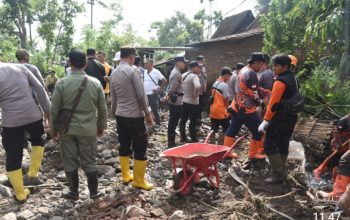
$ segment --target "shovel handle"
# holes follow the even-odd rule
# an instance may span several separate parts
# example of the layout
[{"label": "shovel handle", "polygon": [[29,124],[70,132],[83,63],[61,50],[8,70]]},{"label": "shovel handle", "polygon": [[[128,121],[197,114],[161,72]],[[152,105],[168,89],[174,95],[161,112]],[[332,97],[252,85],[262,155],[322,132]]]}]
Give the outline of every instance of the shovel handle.
[{"label": "shovel handle", "polygon": [[238,143],[245,139],[247,135],[243,135],[245,136],[242,136],[236,140],[233,144],[227,151],[224,155],[223,158],[225,159],[227,156]]}]

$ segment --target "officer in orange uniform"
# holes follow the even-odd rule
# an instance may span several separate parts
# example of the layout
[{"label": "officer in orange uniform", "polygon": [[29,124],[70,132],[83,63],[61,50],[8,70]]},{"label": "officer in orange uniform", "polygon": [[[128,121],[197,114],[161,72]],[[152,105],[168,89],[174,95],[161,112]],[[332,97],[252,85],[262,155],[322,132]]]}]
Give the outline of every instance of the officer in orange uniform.
[{"label": "officer in orange uniform", "polygon": [[290,71],[291,59],[286,55],[276,55],[273,60],[274,72],[277,77],[273,85],[271,96],[264,118],[264,120],[259,127],[259,132],[266,132],[264,144],[264,148],[269,160],[269,161],[272,172],[272,176],[264,181],[271,184],[284,182],[287,176],[287,171],[285,168],[285,164],[287,160],[289,151],[289,141],[294,129],[295,124],[297,120],[297,112],[295,113],[290,111],[291,106],[295,106],[294,103],[295,97],[299,97],[298,85],[294,74]]},{"label": "officer in orange uniform", "polygon": [[[228,102],[229,96],[227,83],[230,79],[232,75],[232,70],[228,67],[223,67],[220,72],[220,76],[217,81],[213,85],[211,91],[211,95],[209,100],[210,102],[210,108],[211,130],[215,131],[211,136],[210,142],[213,144],[216,142],[215,135],[218,131],[220,125],[224,135],[230,124],[227,113],[227,108],[229,104]],[[223,136],[219,134],[218,144],[223,145]]]},{"label": "officer in orange uniform", "polygon": [[[338,131],[342,133],[343,138],[339,137],[338,143],[333,143],[337,148],[338,155],[335,156],[341,156],[340,161],[339,159],[339,164],[336,168],[335,179],[333,186],[333,191],[328,193],[323,191],[319,192],[320,196],[334,200],[338,200],[340,197],[346,190],[347,185],[350,183],[350,150],[348,150],[348,144],[343,143],[343,140],[349,138],[348,134],[350,130],[350,115],[347,115],[339,120],[336,125]],[[323,164],[313,172],[316,176],[318,171],[322,171],[318,169],[320,169]],[[346,151],[344,154],[344,150]]]},{"label": "officer in orange uniform", "polygon": [[234,142],[234,138],[239,132],[243,124],[252,132],[252,137],[250,141],[249,152],[249,157],[245,168],[250,168],[253,162],[255,162],[260,159],[265,159],[265,156],[263,148],[262,134],[258,132],[258,127],[261,122],[261,118],[256,111],[257,106],[260,104],[260,99],[258,93],[258,82],[257,71],[258,73],[266,61],[263,54],[259,52],[256,52],[251,55],[251,58],[248,62],[249,64],[241,70],[238,76],[239,83],[236,83],[235,90],[235,95],[231,105],[228,109],[228,111],[231,115],[231,123],[229,128],[226,132],[226,135],[224,141],[224,145],[230,147]]}]

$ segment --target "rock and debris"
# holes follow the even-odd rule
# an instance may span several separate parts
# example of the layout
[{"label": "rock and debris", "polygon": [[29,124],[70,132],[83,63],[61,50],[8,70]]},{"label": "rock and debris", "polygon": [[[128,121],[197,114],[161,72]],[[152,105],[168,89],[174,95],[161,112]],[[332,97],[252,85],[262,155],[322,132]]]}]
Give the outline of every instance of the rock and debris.
[{"label": "rock and debris", "polygon": [[[167,115],[165,111],[162,118],[162,125],[159,131],[153,131],[149,129],[152,134],[149,138],[150,146],[148,150],[149,163],[147,177],[155,186],[152,191],[143,191],[121,183],[121,173],[118,155],[118,143],[115,120],[109,118],[108,129],[103,137],[98,140],[97,152],[98,158],[99,189],[105,193],[104,197],[95,201],[90,199],[85,177],[83,171],[79,169],[80,181],[80,199],[74,202],[62,198],[62,193],[68,189],[59,152],[58,142],[51,140],[46,144],[45,155],[41,171],[44,185],[31,188],[32,193],[27,202],[21,205],[16,202],[13,196],[7,194],[9,190],[1,185],[6,185],[7,179],[5,173],[5,152],[1,146],[0,151],[0,184],[5,193],[0,193],[0,219],[45,219],[54,220],[77,219],[204,219],[287,219],[314,219],[314,213],[321,212],[326,214],[334,210],[334,204],[317,203],[316,199],[312,198],[313,192],[308,189],[305,176],[301,171],[300,164],[292,161],[289,162],[289,179],[284,185],[266,185],[262,181],[268,174],[268,167],[266,162],[261,165],[261,169],[250,171],[243,170],[241,166],[247,157],[248,140],[234,149],[240,158],[234,161],[226,160],[219,162],[220,189],[213,188],[205,178],[195,185],[195,190],[192,195],[181,198],[175,195],[170,191],[173,184],[173,174],[171,162],[158,155],[166,149],[167,141],[166,133],[167,125]],[[210,129],[209,120],[205,120],[199,139],[204,140]],[[29,153],[25,149],[23,161],[23,171],[27,171],[29,164]],[[232,170],[240,178],[243,185],[234,178],[228,170]],[[242,133],[248,133],[243,128]]]}]

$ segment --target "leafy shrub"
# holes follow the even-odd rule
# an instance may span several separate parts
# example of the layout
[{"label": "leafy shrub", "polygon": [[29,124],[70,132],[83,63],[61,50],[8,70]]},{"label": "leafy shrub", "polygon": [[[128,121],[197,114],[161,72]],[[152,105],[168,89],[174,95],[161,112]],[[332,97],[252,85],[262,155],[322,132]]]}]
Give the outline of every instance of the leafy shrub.
[{"label": "leafy shrub", "polygon": [[331,68],[324,65],[320,65],[314,68],[312,74],[302,83],[301,88],[301,93],[304,95],[306,103],[306,112],[321,119],[334,119],[350,113],[350,81],[344,80],[340,80],[340,74],[338,68]]}]

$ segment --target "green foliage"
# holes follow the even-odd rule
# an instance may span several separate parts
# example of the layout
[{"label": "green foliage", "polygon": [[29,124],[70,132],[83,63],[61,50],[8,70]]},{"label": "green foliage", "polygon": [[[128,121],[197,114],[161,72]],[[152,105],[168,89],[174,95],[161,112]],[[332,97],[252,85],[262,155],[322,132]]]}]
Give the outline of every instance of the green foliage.
[{"label": "green foliage", "polygon": [[56,75],[60,78],[64,77],[65,76],[66,76],[65,72],[65,68],[61,65],[54,65],[49,69],[52,69],[56,71]]},{"label": "green foliage", "polygon": [[292,19],[295,19],[301,16],[305,16],[306,31],[304,35],[304,42],[307,42],[312,45],[313,48],[317,48],[321,52],[327,49],[331,50],[331,52],[335,54],[339,54],[344,48],[344,38],[343,34],[344,24],[344,4],[345,0],[303,0],[298,3],[291,12]]},{"label": "green foliage", "polygon": [[281,53],[293,54],[297,49],[304,50],[306,45],[303,44],[303,42],[305,31],[305,19],[303,16],[295,17],[291,16],[290,13],[297,5],[300,0],[272,0],[269,8],[268,13],[261,15],[262,26],[264,30],[264,46],[263,51],[270,53],[270,54]]},{"label": "green foliage", "polygon": [[350,109],[350,93],[347,91],[350,91],[350,81],[345,81],[339,80],[339,70],[330,68],[323,65],[319,65],[313,70],[311,75],[308,79],[303,82],[301,87],[301,91],[304,96],[306,100],[306,110],[309,114],[325,119],[331,119],[338,118],[344,115],[349,113]]},{"label": "green foliage", "polygon": [[0,35],[0,51],[1,49],[0,56],[0,61],[3,62],[16,62],[15,53],[17,49],[14,45],[18,42],[17,41],[16,37],[4,37]]},{"label": "green foliage", "polygon": [[192,21],[186,17],[184,13],[177,11],[175,15],[162,21],[152,22],[151,29],[155,30],[160,46],[183,46],[183,45],[195,42],[202,41],[203,39],[204,15],[198,15],[197,18],[198,21]]},{"label": "green foliage", "polygon": [[268,12],[270,2],[272,1],[270,0],[257,0],[257,4],[256,9],[257,10],[259,14],[264,14]]},{"label": "green foliage", "polygon": [[47,61],[48,57],[45,52],[46,51],[36,51],[31,58],[30,62],[34,65],[37,66],[41,73],[45,76],[47,71],[48,71],[49,67],[49,65]]},{"label": "green foliage", "polygon": [[26,18],[31,16],[32,11],[31,8],[31,1],[35,0],[3,0],[2,2],[3,4],[0,9],[0,15],[1,19],[0,20],[1,34],[5,34],[18,37],[20,43],[22,48],[27,48],[28,44],[27,43],[27,37]]},{"label": "green foliage", "polygon": [[[343,32],[344,26],[344,0],[271,0],[267,14],[261,15],[264,32],[264,51],[271,53],[281,52],[288,53],[295,53],[296,50],[300,51],[305,55],[306,59],[318,59],[324,51],[327,51],[340,56],[344,53],[345,47]],[[265,2],[265,0],[258,0],[261,2]],[[261,7],[265,4],[261,3]]]}]

